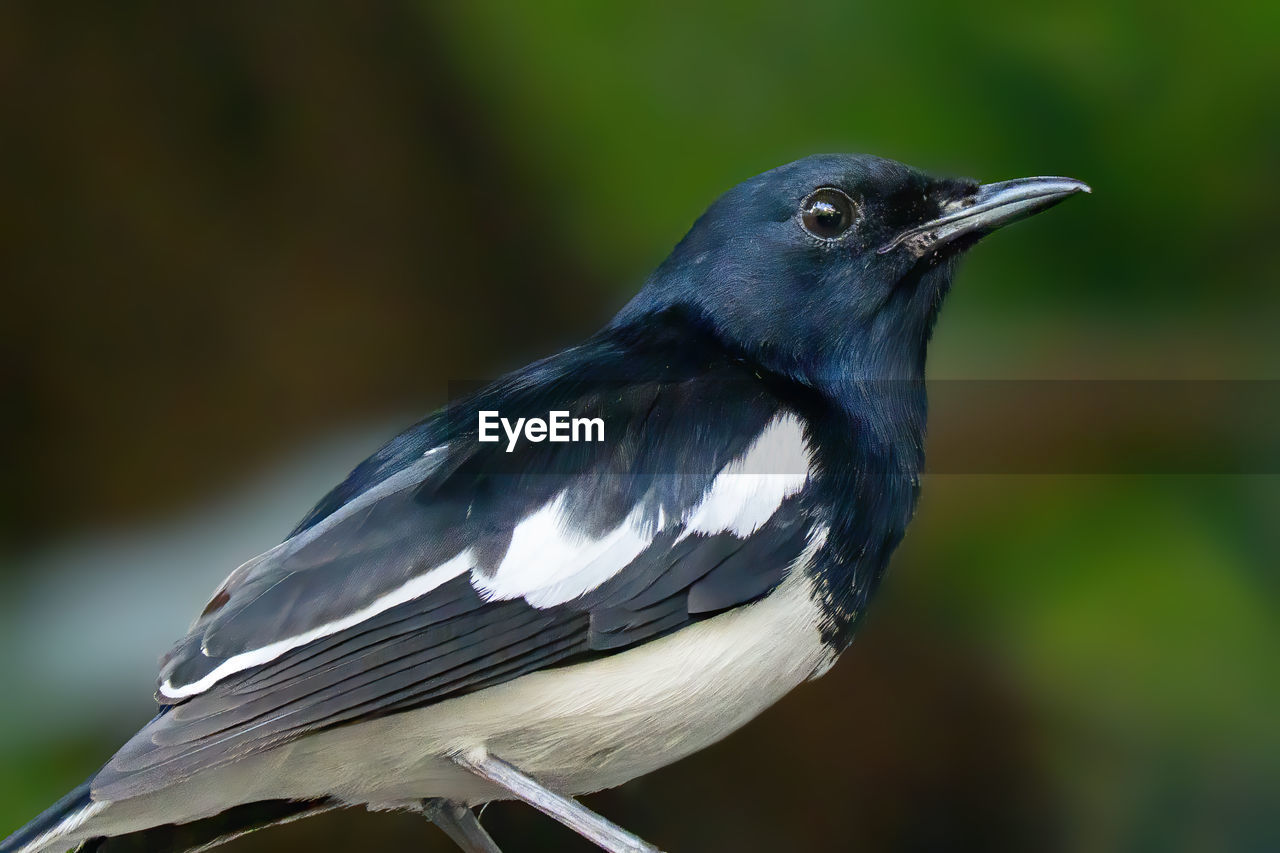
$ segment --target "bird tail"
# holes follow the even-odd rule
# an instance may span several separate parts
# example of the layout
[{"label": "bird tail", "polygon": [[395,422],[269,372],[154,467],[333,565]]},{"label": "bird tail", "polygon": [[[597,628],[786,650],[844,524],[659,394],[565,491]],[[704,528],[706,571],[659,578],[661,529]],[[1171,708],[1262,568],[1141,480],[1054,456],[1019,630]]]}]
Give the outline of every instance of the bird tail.
[{"label": "bird tail", "polygon": [[93,802],[90,797],[90,781],[86,781],[68,793],[30,822],[0,842],[0,853],[33,853],[44,849],[56,843],[58,839],[71,835],[95,814],[103,808],[106,804]]},{"label": "bird tail", "polygon": [[291,822],[340,807],[340,802],[328,799],[307,801],[269,800],[240,805],[213,816],[182,824],[167,824],[119,835],[91,838],[78,847],[78,853],[144,853],[151,851],[170,853],[203,851],[235,839],[259,829]]},{"label": "bird tail", "polygon": [[311,816],[341,806],[336,800],[295,801],[273,800],[244,804],[210,817],[181,824],[165,824],[117,835],[93,835],[91,827],[86,839],[85,824],[110,804],[90,799],[90,780],[77,787],[32,821],[0,843],[0,853],[40,853],[51,850],[65,850],[75,845],[80,853],[145,853],[149,851],[202,851],[232,840],[255,830]]}]

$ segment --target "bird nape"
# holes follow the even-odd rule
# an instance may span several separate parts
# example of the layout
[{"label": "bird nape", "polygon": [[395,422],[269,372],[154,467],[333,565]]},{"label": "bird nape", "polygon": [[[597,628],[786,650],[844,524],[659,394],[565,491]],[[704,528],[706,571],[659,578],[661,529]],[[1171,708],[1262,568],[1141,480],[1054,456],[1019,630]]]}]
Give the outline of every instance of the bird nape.
[{"label": "bird nape", "polygon": [[[925,348],[959,256],[986,234],[1089,188],[1073,179],[1038,177],[992,184],[931,177],[902,164],[866,155],[809,157],[751,178],[716,200],[614,321],[581,344],[519,370],[411,427],[375,453],[319,502],[283,543],[234,570],[162,664],[157,695],[161,711],[80,787],[0,845],[2,853],[83,845],[93,849],[189,849],[330,808],[357,805],[418,810],[469,851],[497,850],[470,809],[494,799],[522,799],[610,851],[656,849],[578,804],[572,796],[622,784],[722,739],[803,681],[824,673],[845,647],[913,513],[923,461]],[[498,441],[484,429],[485,418],[523,428],[524,441]],[[556,429],[558,423],[602,424],[599,441]]]}]

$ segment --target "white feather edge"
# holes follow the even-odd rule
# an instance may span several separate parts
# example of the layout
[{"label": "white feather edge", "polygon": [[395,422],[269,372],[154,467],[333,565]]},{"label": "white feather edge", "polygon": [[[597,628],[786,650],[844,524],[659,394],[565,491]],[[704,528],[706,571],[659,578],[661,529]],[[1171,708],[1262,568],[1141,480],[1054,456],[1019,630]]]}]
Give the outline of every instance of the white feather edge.
[{"label": "white feather edge", "polygon": [[293,649],[329,635],[348,629],[386,610],[426,594],[451,579],[469,570],[475,564],[472,549],[465,549],[454,557],[423,575],[416,576],[397,588],[347,616],[293,636],[230,657],[201,678],[186,685],[174,686],[167,680],[160,686],[160,693],[171,698],[184,698],[203,692],[222,679],[236,672],[264,664]]},{"label": "white feather edge", "polygon": [[16,853],[33,853],[41,850],[56,841],[73,833],[80,828],[89,820],[107,807],[110,803],[104,802],[93,802],[88,805],[67,816],[60,823],[17,850]]},{"label": "white feather edge", "polygon": [[[587,539],[567,529],[563,511],[567,495],[562,492],[516,526],[506,555],[490,578],[473,573],[472,586],[489,601],[523,598],[534,607],[547,608],[573,600],[594,589],[623,569],[651,543],[669,518],[660,506],[658,526],[645,530],[642,507],[635,507],[618,527],[595,539]],[[788,498],[801,490],[811,474],[811,458],[802,423],[793,413],[782,413],[771,420],[740,458],[734,460],[716,475],[702,500],[680,520],[684,528],[676,542],[694,534],[711,535],[727,532],[743,539],[758,530]],[[293,636],[230,657],[201,678],[183,686],[164,681],[158,691],[167,698],[180,699],[200,694],[231,674],[268,663],[287,651],[352,627],[384,611],[424,595],[474,567],[474,553],[468,548],[444,563],[408,581],[347,616]],[[333,518],[266,553],[290,550],[376,499],[404,488],[421,476],[423,464],[444,447],[434,449],[410,469],[393,476],[334,514]],[[264,558],[258,556],[237,570],[233,577]]]}]

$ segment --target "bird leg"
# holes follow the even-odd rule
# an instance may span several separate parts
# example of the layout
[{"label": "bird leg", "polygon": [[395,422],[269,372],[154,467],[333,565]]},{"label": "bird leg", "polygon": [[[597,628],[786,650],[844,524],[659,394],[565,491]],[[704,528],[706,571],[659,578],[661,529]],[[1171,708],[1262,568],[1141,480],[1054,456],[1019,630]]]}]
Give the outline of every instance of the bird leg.
[{"label": "bird leg", "polygon": [[573,799],[550,790],[509,763],[479,748],[450,756],[455,763],[507,791],[519,799],[541,811],[610,853],[661,853],[658,849],[583,806]]},{"label": "bird leg", "polygon": [[423,800],[422,807],[423,814],[443,831],[466,853],[502,853],[495,842],[480,824],[475,814],[462,803],[441,798]]}]

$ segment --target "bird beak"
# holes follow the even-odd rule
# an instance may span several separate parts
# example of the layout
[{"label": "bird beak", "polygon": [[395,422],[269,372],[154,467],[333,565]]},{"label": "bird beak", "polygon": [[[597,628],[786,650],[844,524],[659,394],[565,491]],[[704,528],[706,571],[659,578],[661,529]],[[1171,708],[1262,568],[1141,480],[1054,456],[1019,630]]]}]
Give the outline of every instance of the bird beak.
[{"label": "bird beak", "polygon": [[903,232],[877,251],[884,254],[904,244],[915,253],[922,255],[966,235],[983,236],[1005,225],[1050,208],[1071,195],[1091,192],[1090,187],[1080,181],[1063,177],[1030,177],[978,186],[976,193],[945,204],[941,216]]}]

